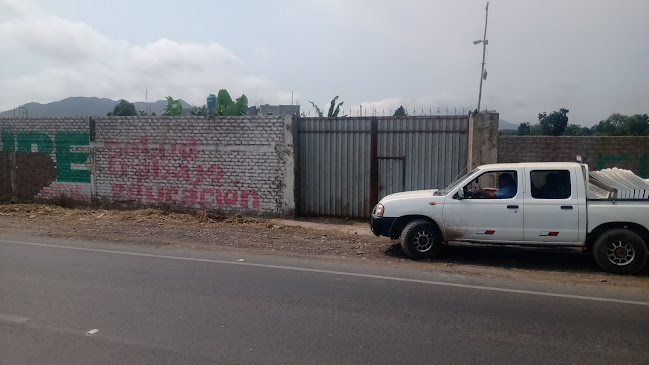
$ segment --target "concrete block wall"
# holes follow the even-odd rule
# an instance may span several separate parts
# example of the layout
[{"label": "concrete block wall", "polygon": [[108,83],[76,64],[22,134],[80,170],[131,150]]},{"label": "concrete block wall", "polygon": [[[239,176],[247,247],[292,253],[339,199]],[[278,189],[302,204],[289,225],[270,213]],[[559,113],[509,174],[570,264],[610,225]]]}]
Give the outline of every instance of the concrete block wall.
[{"label": "concrete block wall", "polygon": [[498,162],[550,162],[559,161],[574,162],[577,155],[585,157],[590,169],[597,170],[613,167],[625,168],[633,171],[643,178],[649,178],[649,137],[618,137],[612,136],[590,137],[516,136],[500,136],[498,143]]},{"label": "concrete block wall", "polygon": [[[0,200],[24,201],[57,199],[61,196],[84,201],[98,200],[113,203],[121,202],[141,206],[175,205],[190,209],[207,209],[231,213],[247,213],[281,215],[291,215],[295,212],[294,189],[295,164],[293,141],[293,122],[291,116],[229,117],[212,120],[196,117],[113,117],[66,119],[0,119],[0,130],[3,136],[0,161]],[[57,167],[50,175],[56,176],[56,180],[46,185],[46,178],[41,179],[41,188],[36,193],[16,194],[15,177],[11,171],[30,171],[37,176],[43,165]],[[26,154],[17,139],[21,132],[43,131],[53,142],[53,149],[44,148],[53,164],[43,155]],[[20,148],[11,150],[11,146],[9,134],[14,134],[14,145]],[[45,138],[29,135],[37,142]],[[63,155],[64,163],[56,163]]]}]

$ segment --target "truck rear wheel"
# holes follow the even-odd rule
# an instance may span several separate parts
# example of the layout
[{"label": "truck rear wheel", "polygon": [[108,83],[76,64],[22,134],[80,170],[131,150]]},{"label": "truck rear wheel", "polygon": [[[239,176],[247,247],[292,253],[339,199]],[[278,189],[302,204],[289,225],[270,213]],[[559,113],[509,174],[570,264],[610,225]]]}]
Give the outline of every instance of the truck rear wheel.
[{"label": "truck rear wheel", "polygon": [[593,246],[593,256],[595,261],[601,269],[611,273],[626,275],[636,273],[644,267],[648,258],[648,254],[647,245],[639,235],[632,231],[627,229],[619,228],[606,231],[597,238]]},{"label": "truck rear wheel", "polygon": [[400,239],[400,244],[403,251],[409,258],[417,260],[436,257],[440,252],[443,244],[442,237],[437,227],[433,224],[425,220],[414,220],[406,225],[402,232]]}]

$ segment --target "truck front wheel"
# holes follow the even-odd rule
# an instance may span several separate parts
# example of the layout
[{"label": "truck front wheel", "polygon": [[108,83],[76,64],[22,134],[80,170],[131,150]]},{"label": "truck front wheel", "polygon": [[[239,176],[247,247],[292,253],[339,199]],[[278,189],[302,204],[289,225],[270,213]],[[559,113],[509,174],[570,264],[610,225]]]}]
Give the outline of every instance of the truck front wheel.
[{"label": "truck front wheel", "polygon": [[595,261],[601,269],[611,273],[627,275],[636,273],[644,267],[647,261],[648,257],[647,245],[641,237],[631,230],[619,228],[606,231],[597,238],[593,246],[593,256]]},{"label": "truck front wheel", "polygon": [[414,220],[406,225],[402,232],[400,239],[400,244],[403,251],[409,258],[417,260],[436,257],[440,252],[443,244],[441,235],[437,227],[431,223],[425,220]]}]

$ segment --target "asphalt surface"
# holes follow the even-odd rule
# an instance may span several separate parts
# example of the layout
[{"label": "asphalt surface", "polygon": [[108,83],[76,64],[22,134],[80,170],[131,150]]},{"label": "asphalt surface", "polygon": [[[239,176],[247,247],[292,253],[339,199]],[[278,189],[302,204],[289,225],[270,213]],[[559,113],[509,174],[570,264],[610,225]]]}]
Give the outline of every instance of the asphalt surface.
[{"label": "asphalt surface", "polygon": [[176,251],[140,247],[0,236],[0,364],[461,364],[525,363],[536,364],[649,364],[649,293],[620,290],[566,286],[414,272],[396,268],[224,252]]}]

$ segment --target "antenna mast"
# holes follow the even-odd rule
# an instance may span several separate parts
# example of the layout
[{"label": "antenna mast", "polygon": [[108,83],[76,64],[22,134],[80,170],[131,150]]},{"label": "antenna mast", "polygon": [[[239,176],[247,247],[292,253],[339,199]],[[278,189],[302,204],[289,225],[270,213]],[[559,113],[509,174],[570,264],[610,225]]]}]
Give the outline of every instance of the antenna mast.
[{"label": "antenna mast", "polygon": [[488,11],[489,3],[488,1],[485,10],[486,15],[485,16],[485,27],[483,39],[479,41],[474,42],[474,44],[483,43],[482,69],[480,77],[479,97],[477,111],[480,112],[481,99],[482,89],[483,80],[486,79],[485,66],[486,47],[488,43],[486,37],[487,31]]}]

